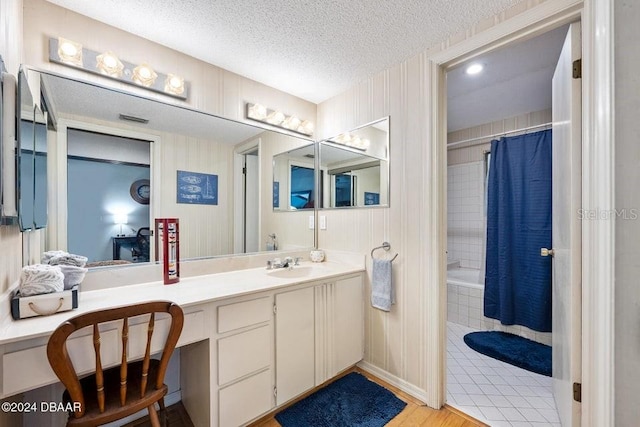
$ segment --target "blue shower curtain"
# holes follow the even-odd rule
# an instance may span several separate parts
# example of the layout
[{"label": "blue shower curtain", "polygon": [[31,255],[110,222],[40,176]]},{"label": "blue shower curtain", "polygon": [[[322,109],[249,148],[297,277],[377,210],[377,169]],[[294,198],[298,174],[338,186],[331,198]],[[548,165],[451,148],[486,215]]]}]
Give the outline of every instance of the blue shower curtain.
[{"label": "blue shower curtain", "polygon": [[540,256],[540,248],[551,248],[552,200],[552,174],[551,129],[520,136],[502,138],[491,142],[491,161],[488,180],[486,269],[484,301],[484,316],[496,319],[506,325],[522,325],[539,332],[551,332],[552,311],[551,296],[551,258]]}]

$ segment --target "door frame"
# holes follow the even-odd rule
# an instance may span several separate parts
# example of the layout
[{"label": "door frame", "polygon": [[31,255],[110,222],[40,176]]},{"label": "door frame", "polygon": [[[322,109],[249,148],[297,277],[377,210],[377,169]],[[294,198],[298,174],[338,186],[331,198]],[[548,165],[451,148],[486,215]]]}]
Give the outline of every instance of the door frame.
[{"label": "door frame", "polygon": [[[68,130],[72,129],[146,141],[150,143],[150,174],[151,200],[149,206],[149,225],[153,227],[153,219],[162,205],[162,196],[160,186],[162,171],[162,164],[157,160],[161,158],[160,151],[162,142],[160,135],[137,130],[122,128],[74,119],[58,118],[55,141],[49,148],[53,162],[49,163],[51,170],[48,174],[48,208],[49,220],[46,229],[47,246],[63,250],[68,250],[68,208],[67,201],[68,197],[67,190],[67,150]],[[155,252],[155,246],[150,245],[150,259],[153,259]]]},{"label": "door frame", "polygon": [[[426,373],[431,378],[429,392],[434,394],[429,401],[444,405],[446,393],[446,237],[447,214],[446,87],[445,75],[448,68],[493,49],[540,34],[566,23],[578,20],[582,21],[582,80],[582,129],[582,206],[584,210],[614,211],[614,121],[613,98],[614,91],[613,72],[613,0],[555,0],[545,2],[482,32],[430,56],[426,62],[430,77],[425,89],[430,105],[429,125],[432,142],[428,162],[433,169],[436,177],[428,186],[430,197],[425,198],[433,219],[432,231],[435,238],[430,252],[438,255],[428,260],[432,277],[438,284],[437,299],[428,303],[433,310],[427,342],[437,349],[437,357],[428,358]],[[614,425],[614,310],[614,236],[615,216],[611,215],[609,220],[583,221],[582,226],[582,324],[582,426]],[[605,282],[611,286],[597,286]]]},{"label": "door frame", "polygon": [[[244,155],[258,150],[259,156],[258,176],[262,177],[262,162],[260,156],[262,153],[262,141],[260,137],[256,137],[235,147],[233,156],[234,168],[233,174],[234,180],[234,218],[243,218],[243,221],[234,221],[234,253],[244,253],[245,230],[244,211],[244,198],[245,194],[243,169],[244,165]],[[261,194],[263,188],[261,179],[259,179],[259,189],[258,193],[260,198],[258,202],[259,210],[258,214],[259,218],[258,233],[261,237],[262,218],[261,211],[262,207]]]}]

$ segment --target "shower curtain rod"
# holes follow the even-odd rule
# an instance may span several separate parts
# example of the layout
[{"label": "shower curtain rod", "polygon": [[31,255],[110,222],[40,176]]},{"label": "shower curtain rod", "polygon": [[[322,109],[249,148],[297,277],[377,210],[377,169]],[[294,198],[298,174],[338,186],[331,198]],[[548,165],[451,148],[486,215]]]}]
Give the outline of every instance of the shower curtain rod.
[{"label": "shower curtain rod", "polygon": [[[478,137],[456,142],[447,144],[447,149],[458,145],[480,140],[490,140],[496,137],[503,136],[514,133],[522,132],[531,130],[552,125],[552,122],[548,122],[546,123],[537,125],[504,132],[498,133],[491,135]],[[473,144],[468,146],[469,147],[476,145],[477,144]],[[466,146],[462,148],[467,148]]]}]

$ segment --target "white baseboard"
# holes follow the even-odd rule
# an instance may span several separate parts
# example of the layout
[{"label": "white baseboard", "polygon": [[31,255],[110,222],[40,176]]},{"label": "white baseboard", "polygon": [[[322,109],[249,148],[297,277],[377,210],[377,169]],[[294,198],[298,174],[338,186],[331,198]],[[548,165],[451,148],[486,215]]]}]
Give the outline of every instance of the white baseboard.
[{"label": "white baseboard", "polygon": [[428,401],[428,399],[426,391],[380,368],[365,361],[361,361],[356,365],[361,369],[385,381],[424,403]]}]

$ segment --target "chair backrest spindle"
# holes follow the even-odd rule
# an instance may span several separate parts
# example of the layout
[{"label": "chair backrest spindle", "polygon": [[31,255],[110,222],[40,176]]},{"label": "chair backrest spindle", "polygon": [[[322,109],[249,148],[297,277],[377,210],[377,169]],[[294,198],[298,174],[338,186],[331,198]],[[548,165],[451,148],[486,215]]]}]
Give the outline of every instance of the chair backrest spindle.
[{"label": "chair backrest spindle", "polygon": [[155,313],[151,313],[149,322],[148,326],[146,347],[145,354],[143,362],[141,385],[141,397],[145,395],[148,377],[148,373],[150,362],[150,358],[151,344],[155,321]]},{"label": "chair backrest spindle", "polygon": [[100,349],[101,346],[99,329],[97,323],[93,323],[93,340],[95,353],[96,369],[96,387],[97,399],[100,411],[100,412],[104,412],[104,408],[105,404],[104,399],[104,383],[102,366],[101,362]]},{"label": "chair backrest spindle", "polygon": [[122,336],[122,358],[120,370],[120,396],[121,406],[124,406],[126,401],[127,387],[127,367],[128,369],[127,360],[128,331],[128,319],[126,316],[123,321]]}]

